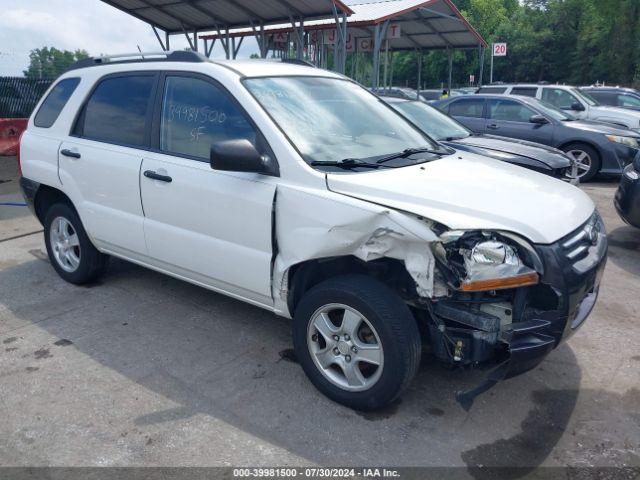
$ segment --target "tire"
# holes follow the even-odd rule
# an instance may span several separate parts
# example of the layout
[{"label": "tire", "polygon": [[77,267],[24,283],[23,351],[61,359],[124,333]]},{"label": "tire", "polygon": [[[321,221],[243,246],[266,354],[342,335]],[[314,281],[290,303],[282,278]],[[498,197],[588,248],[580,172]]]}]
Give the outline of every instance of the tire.
[{"label": "tire", "polygon": [[[582,143],[573,143],[563,147],[562,150],[578,163],[578,169],[577,174],[580,182],[586,182],[591,180],[599,171],[601,167],[601,159],[598,151],[589,145]],[[588,169],[582,168],[580,164],[588,163]]]},{"label": "tire", "polygon": [[69,205],[65,203],[56,203],[48,209],[45,216],[44,227],[45,243],[50,262],[60,277],[69,283],[81,285],[95,281],[105,272],[108,260],[108,256],[101,253],[93,246],[86,233],[76,211]]},{"label": "tire", "polygon": [[[387,406],[400,396],[417,372],[421,356],[421,340],[416,321],[407,306],[400,297],[379,281],[364,275],[345,275],[328,280],[314,287],[304,295],[295,311],[293,326],[293,336],[295,352],[304,371],[315,387],[332,400],[354,409],[364,411],[377,409]],[[338,336],[339,342],[332,338]],[[348,379],[346,372],[351,372]]]}]

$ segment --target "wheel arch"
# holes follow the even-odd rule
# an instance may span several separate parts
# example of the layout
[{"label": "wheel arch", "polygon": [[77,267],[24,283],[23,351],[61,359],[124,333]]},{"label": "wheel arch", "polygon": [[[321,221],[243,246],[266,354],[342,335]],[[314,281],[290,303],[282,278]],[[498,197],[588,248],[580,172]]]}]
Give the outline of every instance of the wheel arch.
[{"label": "wheel arch", "polygon": [[40,223],[44,225],[44,219],[49,208],[56,203],[63,203],[68,204],[72,209],[76,210],[70,198],[65,193],[58,189],[47,185],[40,185],[34,199],[34,211]]},{"label": "wheel arch", "polygon": [[579,144],[583,144],[588,146],[592,148],[596,151],[599,156],[600,161],[602,158],[602,153],[600,147],[595,143],[591,141],[582,139],[573,139],[571,140],[565,141],[556,147],[554,147],[563,150],[570,145]]},{"label": "wheel arch", "polygon": [[305,293],[315,286],[324,281],[334,277],[352,274],[361,274],[369,276],[380,281],[404,299],[417,296],[415,283],[401,260],[384,257],[379,259],[367,262],[361,260],[353,255],[342,256],[314,259],[301,262],[292,266],[287,273],[288,290],[287,303],[289,311],[293,316],[298,305]]}]

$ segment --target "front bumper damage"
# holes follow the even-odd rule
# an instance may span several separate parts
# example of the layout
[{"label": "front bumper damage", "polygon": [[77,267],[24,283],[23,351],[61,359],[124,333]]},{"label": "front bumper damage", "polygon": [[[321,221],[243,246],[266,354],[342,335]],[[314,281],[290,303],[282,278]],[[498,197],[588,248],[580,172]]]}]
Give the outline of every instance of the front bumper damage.
[{"label": "front bumper damage", "polygon": [[594,307],[607,257],[607,237],[601,220],[598,215],[594,223],[588,222],[570,234],[551,245],[537,245],[535,248],[544,265],[544,272],[538,285],[515,290],[511,309],[496,302],[492,310],[486,306],[492,304],[485,298],[467,304],[444,301],[434,303],[430,308],[433,321],[429,328],[434,355],[444,360],[453,360],[453,364],[480,366],[491,369],[485,380],[471,390],[458,393],[456,397],[463,408],[469,411],[475,398],[502,380],[518,375],[534,368],[562,341],[570,337],[583,323]]}]

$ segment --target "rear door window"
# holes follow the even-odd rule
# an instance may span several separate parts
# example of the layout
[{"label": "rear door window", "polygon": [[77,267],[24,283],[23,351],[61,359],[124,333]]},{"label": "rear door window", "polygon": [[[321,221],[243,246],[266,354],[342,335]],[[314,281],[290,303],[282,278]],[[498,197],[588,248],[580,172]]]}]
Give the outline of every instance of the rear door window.
[{"label": "rear door window", "polygon": [[151,120],[152,100],[156,79],[155,73],[109,77],[102,80],[95,89],[86,103],[73,134],[89,139],[119,145],[138,147],[148,145],[147,131]]},{"label": "rear door window", "polygon": [[536,96],[537,91],[537,87],[514,87],[511,92],[512,95],[518,95],[531,97],[535,98]]},{"label": "rear door window", "polygon": [[34,125],[41,128],[50,128],[55,122],[64,107],[80,82],[80,78],[68,78],[58,82],[47,96],[38,111],[34,119]]},{"label": "rear door window", "polygon": [[468,99],[464,98],[451,103],[449,107],[449,115],[454,116],[478,118],[483,118],[484,99],[476,99],[472,98]]},{"label": "rear door window", "polygon": [[516,122],[529,122],[531,117],[537,113],[525,105],[513,100],[491,99],[493,100],[489,100],[489,118],[494,120]]},{"label": "rear door window", "polygon": [[256,131],[246,118],[241,110],[221,88],[206,80],[183,76],[166,76],[160,124],[160,150],[167,153],[177,154],[209,161],[211,146],[217,142],[230,140],[247,139],[258,148]]}]

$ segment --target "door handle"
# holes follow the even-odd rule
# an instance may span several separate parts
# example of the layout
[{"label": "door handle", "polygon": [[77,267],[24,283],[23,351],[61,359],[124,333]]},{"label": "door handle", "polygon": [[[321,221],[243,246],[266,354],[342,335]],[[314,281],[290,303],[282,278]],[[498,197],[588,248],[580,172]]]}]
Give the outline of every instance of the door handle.
[{"label": "door handle", "polygon": [[59,152],[64,156],[78,159],[81,158],[81,154],[77,152],[67,149],[63,149]]},{"label": "door handle", "polygon": [[172,183],[172,177],[165,175],[159,174],[153,171],[149,170],[143,172],[144,176],[151,179],[160,181],[168,183]]},{"label": "door handle", "polygon": [[496,130],[499,128],[497,124],[491,124],[487,125],[488,130],[489,129]]}]

